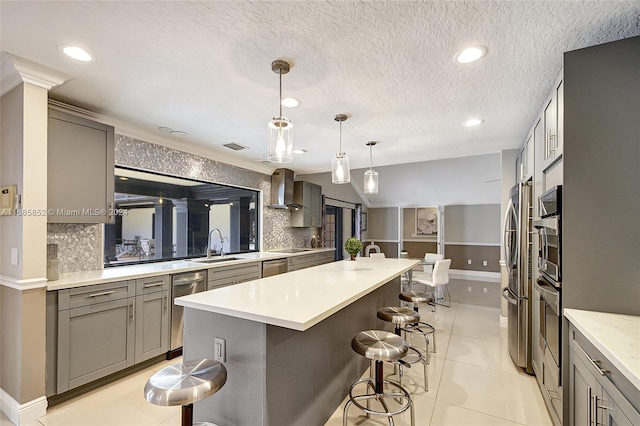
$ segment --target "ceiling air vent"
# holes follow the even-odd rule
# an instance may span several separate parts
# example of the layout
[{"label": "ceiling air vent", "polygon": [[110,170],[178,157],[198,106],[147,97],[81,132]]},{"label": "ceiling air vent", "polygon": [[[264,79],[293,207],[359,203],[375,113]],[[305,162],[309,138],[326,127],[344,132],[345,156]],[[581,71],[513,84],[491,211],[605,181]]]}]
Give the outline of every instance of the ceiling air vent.
[{"label": "ceiling air vent", "polygon": [[241,150],[248,149],[248,147],[237,143],[235,142],[231,142],[223,145],[224,146],[235,151],[239,151]]}]

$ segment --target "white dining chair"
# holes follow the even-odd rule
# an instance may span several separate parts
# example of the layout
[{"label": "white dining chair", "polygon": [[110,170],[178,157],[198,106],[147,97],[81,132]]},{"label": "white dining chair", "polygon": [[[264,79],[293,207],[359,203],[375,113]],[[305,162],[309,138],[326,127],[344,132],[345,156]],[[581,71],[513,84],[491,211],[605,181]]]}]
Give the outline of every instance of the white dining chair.
[{"label": "white dining chair", "polygon": [[[449,282],[449,271],[451,263],[451,259],[445,259],[441,260],[436,260],[432,273],[430,277],[428,275],[425,277],[420,274],[414,274],[413,282],[423,284],[430,287],[433,287],[434,299],[436,304],[440,304],[447,307],[451,307],[451,297],[448,284]],[[448,297],[448,305],[443,294],[442,298],[436,295],[445,288],[446,289]],[[438,300],[443,300],[443,303],[438,303]]]},{"label": "white dining chair", "polygon": [[379,246],[377,245],[372,241],[371,244],[367,245],[365,249],[365,256],[370,257],[371,257],[370,254],[373,253],[381,253],[381,250]]},{"label": "white dining chair", "polygon": [[433,271],[433,267],[438,260],[443,260],[444,258],[442,254],[430,253],[425,253],[424,258],[423,272],[431,274]]}]

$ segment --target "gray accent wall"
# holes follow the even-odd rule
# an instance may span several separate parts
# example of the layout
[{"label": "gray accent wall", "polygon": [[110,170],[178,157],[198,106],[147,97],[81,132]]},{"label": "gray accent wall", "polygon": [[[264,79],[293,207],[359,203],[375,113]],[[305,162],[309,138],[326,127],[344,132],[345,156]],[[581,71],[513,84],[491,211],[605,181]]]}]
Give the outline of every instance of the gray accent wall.
[{"label": "gray accent wall", "polygon": [[640,315],[640,161],[640,36],[628,39],[566,53],[564,57],[565,89],[564,113],[565,125],[564,144],[563,231],[563,307],[625,314]]},{"label": "gray accent wall", "polygon": [[445,243],[459,243],[500,245],[500,221],[501,213],[500,204],[483,204],[479,205],[451,205],[445,206]]}]

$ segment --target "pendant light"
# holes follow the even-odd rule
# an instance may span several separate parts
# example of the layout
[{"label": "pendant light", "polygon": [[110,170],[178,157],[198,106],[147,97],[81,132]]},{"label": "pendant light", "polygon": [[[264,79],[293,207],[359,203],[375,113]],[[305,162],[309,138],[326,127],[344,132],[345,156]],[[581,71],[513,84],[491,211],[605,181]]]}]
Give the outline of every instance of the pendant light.
[{"label": "pendant light", "polygon": [[364,172],[364,194],[374,194],[378,193],[378,173],[372,169],[372,147],[378,143],[375,141],[370,141],[365,144],[370,148],[370,169]]},{"label": "pendant light", "polygon": [[342,152],[342,122],[347,120],[347,115],[343,114],[337,114],[334,119],[340,123],[340,147],[339,151],[335,156],[331,158],[332,183],[337,184],[350,183],[350,175],[349,162],[348,158],[344,152]]},{"label": "pendant light", "polygon": [[282,115],[282,74],[288,73],[290,69],[290,65],[286,61],[280,60],[276,60],[272,62],[272,71],[279,74],[280,108],[279,116],[273,118],[268,124],[268,161],[275,163],[289,163],[293,161],[293,150],[292,133],[293,123]]}]

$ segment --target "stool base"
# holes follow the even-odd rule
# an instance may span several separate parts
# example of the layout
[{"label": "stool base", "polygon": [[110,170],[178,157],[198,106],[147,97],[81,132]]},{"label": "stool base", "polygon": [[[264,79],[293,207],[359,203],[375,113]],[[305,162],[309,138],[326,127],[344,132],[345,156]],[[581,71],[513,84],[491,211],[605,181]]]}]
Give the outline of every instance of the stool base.
[{"label": "stool base", "polygon": [[[388,417],[390,426],[394,426],[393,416],[400,414],[410,409],[411,426],[415,425],[414,407],[408,391],[395,382],[383,379],[382,383],[388,385],[396,390],[395,392],[378,393],[375,391],[376,385],[376,379],[372,378],[365,378],[357,381],[352,384],[349,391],[349,399],[345,405],[343,413],[343,426],[347,426],[347,416],[349,407],[352,404],[367,414],[367,418],[371,415],[382,416]],[[406,402],[402,403],[397,409],[391,411],[385,401],[385,398],[398,398]],[[363,383],[367,383],[367,389],[372,389],[373,393],[369,393],[361,395],[353,395],[354,388],[358,385]],[[369,401],[373,399],[377,400],[382,406],[385,411],[374,410],[369,407]],[[367,407],[362,405],[357,401],[367,401]]]}]

